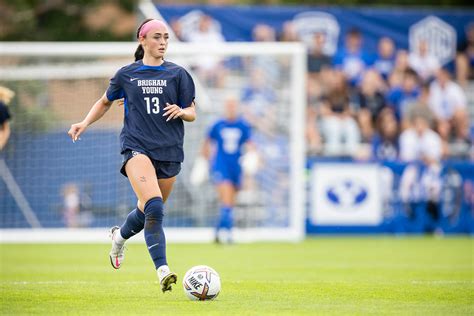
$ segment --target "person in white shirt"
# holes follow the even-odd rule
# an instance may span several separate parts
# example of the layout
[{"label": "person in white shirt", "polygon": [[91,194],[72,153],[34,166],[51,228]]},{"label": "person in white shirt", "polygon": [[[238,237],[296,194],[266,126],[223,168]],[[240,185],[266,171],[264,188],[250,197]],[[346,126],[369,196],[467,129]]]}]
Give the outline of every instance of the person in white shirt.
[{"label": "person in white shirt", "polygon": [[415,229],[431,232],[439,229],[438,225],[441,215],[439,211],[439,198],[441,190],[441,174],[442,142],[440,137],[434,130],[430,129],[430,122],[423,112],[419,111],[413,114],[412,121],[412,126],[404,131],[401,135],[399,140],[400,152],[400,160],[407,163],[400,182],[400,197],[406,207],[407,212],[410,219],[419,226]]},{"label": "person in white shirt", "polygon": [[[203,14],[200,18],[198,28],[189,34],[186,38],[190,42],[209,45],[213,45],[225,42],[225,38],[221,33],[219,28],[215,24],[212,17]],[[197,66],[198,74],[199,72],[201,78],[204,78],[207,83],[213,86],[222,86],[225,74],[225,70],[222,66],[222,60],[216,56],[206,55],[204,51],[200,56]]]},{"label": "person in white shirt", "polygon": [[409,54],[409,66],[417,72],[417,73],[424,82],[429,81],[436,73],[440,66],[439,60],[433,55],[429,51],[428,42],[424,39],[418,40],[417,50]]},{"label": "person in white shirt", "polygon": [[469,123],[467,111],[467,102],[465,93],[459,85],[452,80],[449,71],[443,67],[437,71],[436,78],[431,84],[429,92],[430,94],[428,103],[435,115],[437,120],[437,130],[444,141],[448,141],[451,134],[454,130],[456,138],[461,139],[468,139],[469,129]]}]

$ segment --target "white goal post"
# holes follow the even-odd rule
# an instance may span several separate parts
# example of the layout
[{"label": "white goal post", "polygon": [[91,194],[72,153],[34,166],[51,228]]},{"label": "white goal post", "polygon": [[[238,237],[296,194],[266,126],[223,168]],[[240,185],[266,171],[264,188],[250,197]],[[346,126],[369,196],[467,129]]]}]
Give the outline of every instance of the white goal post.
[{"label": "white goal post", "polygon": [[[235,242],[274,241],[284,241],[297,242],[305,237],[306,199],[305,170],[305,137],[304,133],[306,100],[306,47],[300,43],[226,43],[209,45],[201,44],[172,42],[168,49],[166,58],[187,68],[189,61],[198,58],[203,54],[223,59],[232,57],[247,58],[271,57],[277,59],[281,57],[289,61],[288,70],[282,78],[272,78],[279,83],[274,84],[284,86],[287,91],[283,93],[288,103],[283,113],[289,117],[279,119],[286,125],[282,128],[287,130],[288,186],[286,212],[283,225],[250,225],[246,227],[237,227],[234,232]],[[0,47],[0,59],[8,58],[13,60],[25,58],[38,59],[37,63],[0,64],[0,85],[18,84],[19,82],[36,81],[65,80],[87,78],[111,78],[118,68],[124,65],[123,59],[131,59],[137,44],[133,42],[110,42],[106,43],[84,42],[1,42]],[[86,242],[108,242],[106,230],[100,227],[88,228],[12,228],[3,226],[0,230],[0,242]],[[203,227],[165,227],[168,242],[211,242],[214,237],[214,228],[209,226]],[[213,114],[216,89],[208,89],[189,67],[197,86],[196,101],[204,116]],[[197,151],[187,152],[185,147],[185,163],[191,163]],[[247,80],[239,77],[234,80],[234,85],[244,84]],[[86,62],[82,61],[67,62],[76,58],[92,58]],[[187,177],[189,173],[183,167],[183,172],[178,177]],[[49,63],[47,58],[56,58],[61,62]],[[131,239],[137,241],[143,240],[143,234]],[[189,124],[185,126],[187,135],[196,131],[188,131]],[[59,129],[71,122],[63,122]],[[202,126],[198,132],[205,134]],[[280,181],[276,177],[268,181]],[[32,208],[35,212],[35,205],[30,202]],[[118,147],[115,153],[118,157]]]}]

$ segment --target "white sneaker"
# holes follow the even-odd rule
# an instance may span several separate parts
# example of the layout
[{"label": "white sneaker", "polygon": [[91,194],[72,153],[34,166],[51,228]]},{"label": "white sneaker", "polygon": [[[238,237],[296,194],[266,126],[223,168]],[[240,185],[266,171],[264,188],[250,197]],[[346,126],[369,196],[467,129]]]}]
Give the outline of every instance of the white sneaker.
[{"label": "white sneaker", "polygon": [[109,234],[109,235],[112,240],[112,246],[111,250],[109,254],[111,264],[113,268],[118,269],[120,268],[125,256],[124,254],[125,246],[124,244],[119,244],[115,242],[115,236],[120,233],[120,227],[116,226],[115,226],[110,229]]},{"label": "white sneaker", "polygon": [[172,284],[176,284],[177,280],[177,276],[175,273],[171,272],[167,266],[162,266],[157,269],[157,272],[161,287],[162,287],[162,291],[163,293],[167,291],[172,291]]}]

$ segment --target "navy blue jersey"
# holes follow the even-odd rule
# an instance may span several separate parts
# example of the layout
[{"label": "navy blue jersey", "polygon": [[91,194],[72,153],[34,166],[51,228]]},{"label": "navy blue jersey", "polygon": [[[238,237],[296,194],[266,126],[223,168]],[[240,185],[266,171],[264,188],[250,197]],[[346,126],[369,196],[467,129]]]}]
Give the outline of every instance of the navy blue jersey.
[{"label": "navy blue jersey", "polygon": [[106,94],[107,98],[111,101],[124,98],[124,109],[125,113],[124,124],[120,137],[122,154],[128,150],[138,151],[145,153],[153,160],[182,162],[184,158],[183,146],[184,134],[184,122],[179,118],[166,122],[167,117],[162,116],[167,103],[179,105],[182,109],[191,106],[195,96],[195,89],[193,80],[185,69],[173,63],[166,61],[161,66],[151,66],[143,65],[142,59],[120,69],[110,81]]},{"label": "navy blue jersey", "polygon": [[240,118],[234,121],[220,120],[215,123],[210,130],[208,137],[215,142],[217,148],[213,163],[213,169],[218,170],[222,168],[232,166],[239,169],[239,160],[242,154],[242,146],[250,139],[251,133],[250,126],[244,119]]}]

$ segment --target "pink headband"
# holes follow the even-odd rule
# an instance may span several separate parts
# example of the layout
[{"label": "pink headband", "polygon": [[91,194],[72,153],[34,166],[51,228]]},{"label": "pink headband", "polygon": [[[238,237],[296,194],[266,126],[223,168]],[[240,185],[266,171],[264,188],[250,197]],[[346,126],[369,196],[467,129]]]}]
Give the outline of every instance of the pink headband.
[{"label": "pink headband", "polygon": [[151,20],[147,22],[141,27],[139,34],[139,37],[144,37],[150,30],[155,29],[161,27],[167,28],[166,24],[164,22],[157,20]]}]

